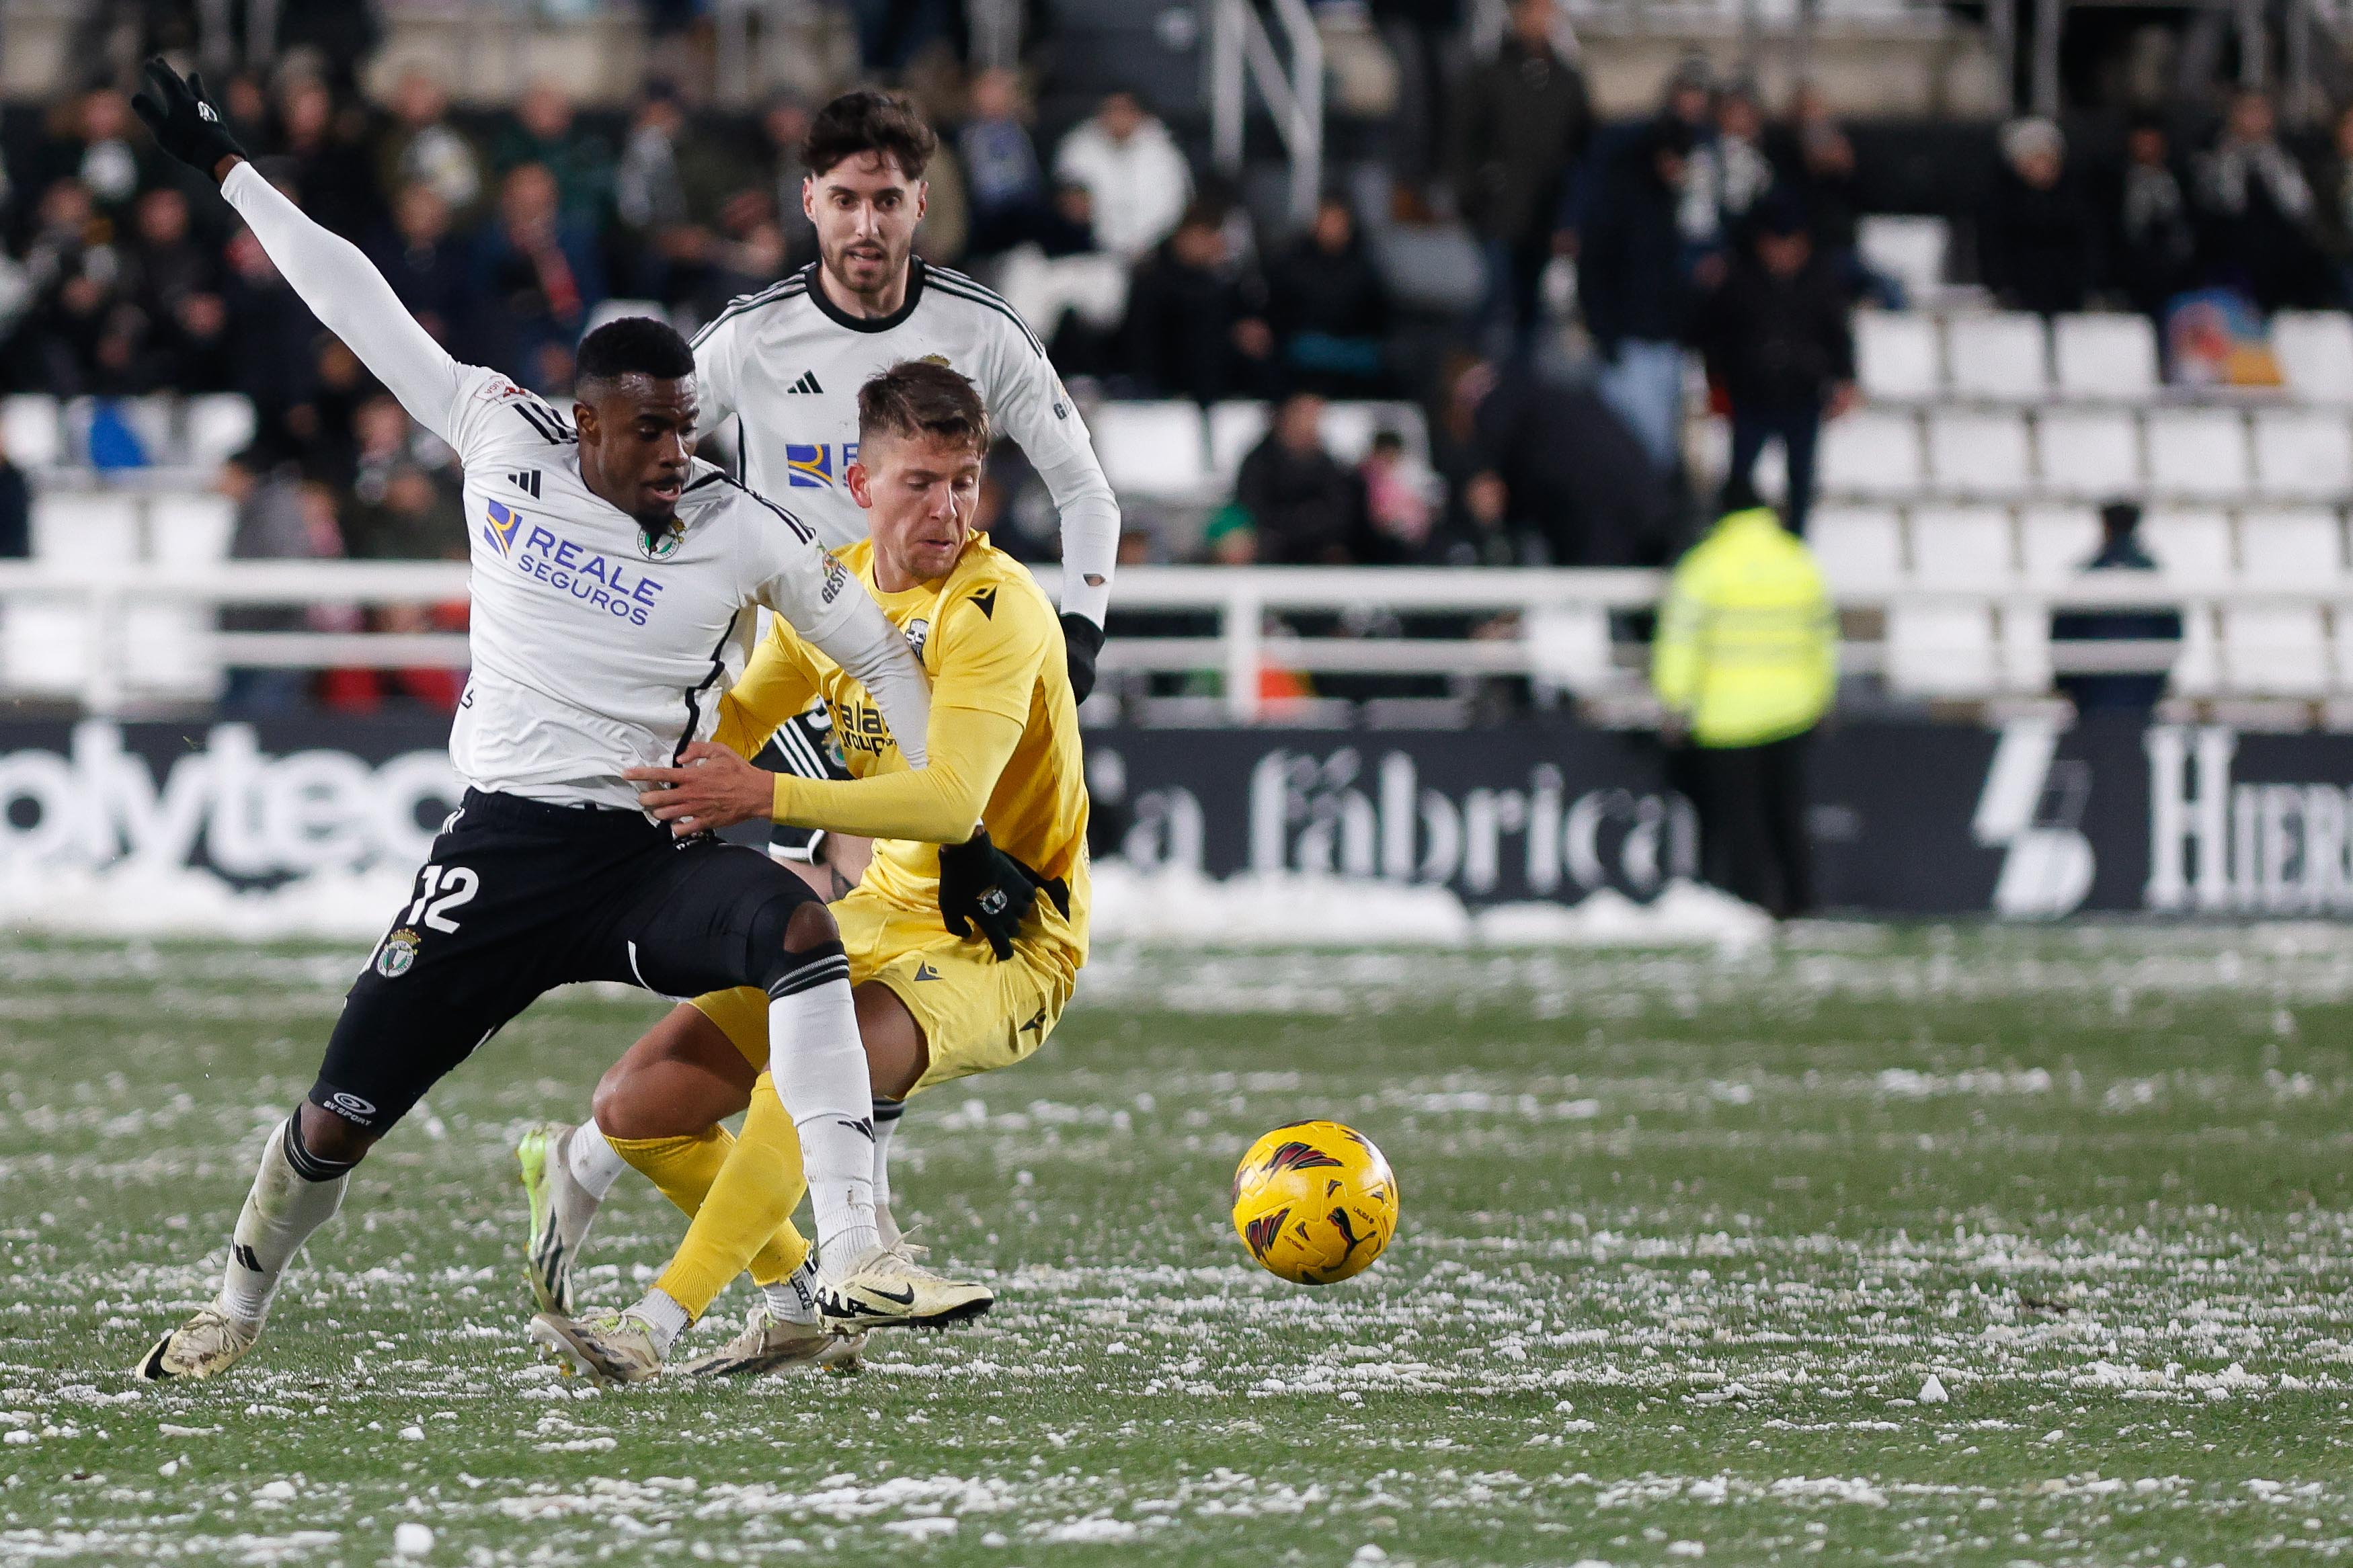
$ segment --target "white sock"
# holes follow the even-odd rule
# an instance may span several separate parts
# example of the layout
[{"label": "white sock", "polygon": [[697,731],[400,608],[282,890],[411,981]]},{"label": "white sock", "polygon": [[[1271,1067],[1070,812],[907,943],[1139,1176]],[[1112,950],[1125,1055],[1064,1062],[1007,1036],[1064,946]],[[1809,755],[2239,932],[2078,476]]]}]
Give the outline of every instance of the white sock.
[{"label": "white sock", "polygon": [[904,1100],[876,1098],[872,1102],[872,1120],[874,1137],[872,1168],[873,1201],[878,1209],[886,1208],[892,1204],[892,1191],[889,1174],[889,1161],[892,1143],[905,1108]]},{"label": "white sock", "polygon": [[565,1160],[572,1177],[594,1198],[602,1201],[623,1170],[628,1169],[626,1162],[615,1152],[596,1123],[592,1119],[573,1129],[566,1141]]},{"label": "white sock", "polygon": [[837,946],[776,984],[769,1007],[770,1068],[778,1094],[800,1135],[818,1243],[822,1278],[840,1279],[865,1253],[880,1246],[873,1201],[874,1132],[868,1063],[859,1036],[846,962]]},{"label": "white sock", "polygon": [[269,1134],[250,1191],[237,1221],[218,1302],[233,1317],[256,1327],[264,1320],[286,1267],[308,1237],[337,1212],[346,1186],[351,1165],[318,1161],[301,1148],[291,1119]]},{"label": "white sock", "polygon": [[761,1287],[767,1308],[773,1316],[782,1321],[813,1326],[818,1322],[814,1289],[818,1278],[815,1253],[783,1281]]},{"label": "white sock", "polygon": [[659,1289],[652,1289],[637,1303],[626,1310],[627,1315],[637,1317],[648,1325],[658,1350],[666,1357],[673,1343],[691,1321],[685,1308],[673,1298]]}]

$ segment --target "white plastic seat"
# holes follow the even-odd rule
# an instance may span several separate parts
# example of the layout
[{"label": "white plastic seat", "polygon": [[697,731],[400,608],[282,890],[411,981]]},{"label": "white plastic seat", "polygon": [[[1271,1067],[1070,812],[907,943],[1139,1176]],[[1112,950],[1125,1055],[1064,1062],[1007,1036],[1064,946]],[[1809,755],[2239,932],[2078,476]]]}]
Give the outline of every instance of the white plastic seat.
[{"label": "white plastic seat", "polygon": [[79,598],[16,597],[0,610],[0,686],[14,693],[31,696],[73,696],[82,689],[90,653],[89,616]]},{"label": "white plastic seat", "polygon": [[2100,401],[2146,402],[2156,394],[2159,383],[2158,345],[2154,326],[2147,318],[2136,314],[2061,315],[2052,323],[2052,352],[2057,390],[2065,397]]},{"label": "white plastic seat", "polygon": [[2353,317],[2337,311],[2302,312],[2284,311],[2274,314],[2271,325],[2271,345],[2286,384],[2300,402],[2343,405],[2353,403]]},{"label": "white plastic seat", "polygon": [[1427,430],[1420,408],[1411,403],[1375,401],[1335,401],[1325,404],[1322,426],[1325,447],[1342,462],[1353,466],[1366,457],[1375,436],[1387,429],[1400,436],[1408,463],[1425,466],[1430,453]]},{"label": "white plastic seat", "polygon": [[123,616],[125,684],[146,695],[209,700],[217,697],[224,683],[221,668],[212,655],[211,631],[216,619],[209,606],[187,603],[149,601],[131,604]]},{"label": "white plastic seat", "polygon": [[1955,316],[1947,321],[1947,360],[1950,388],[1959,396],[2005,402],[2035,402],[2049,395],[2047,337],[2041,317],[2022,312],[1992,312]]},{"label": "white plastic seat", "polygon": [[2328,653],[2320,608],[2316,605],[2225,605],[2221,611],[2221,666],[2225,686],[2232,691],[2253,695],[2316,698],[2326,694],[2331,683]]},{"label": "white plastic seat", "polygon": [[2010,514],[2000,508],[1916,508],[1910,513],[1909,531],[1912,583],[1922,588],[2002,590],[2013,586],[2016,577]]},{"label": "white plastic seat", "polygon": [[2044,590],[2061,585],[2076,576],[2100,548],[2102,537],[2098,516],[2088,508],[2047,507],[2028,509],[2020,515],[2018,526],[2021,575],[2027,585]]},{"label": "white plastic seat", "polygon": [[1891,593],[1903,585],[1905,577],[1901,523],[1895,512],[1888,508],[1824,506],[1813,509],[1807,527],[1807,542],[1834,595],[1871,596]]},{"label": "white plastic seat", "polygon": [[2052,495],[2087,499],[2137,494],[2143,486],[2139,428],[2132,415],[2119,411],[2057,410],[2040,415],[2037,424],[2038,470],[2042,490]]},{"label": "white plastic seat", "polygon": [[2194,510],[2163,510],[2147,515],[2139,530],[2141,543],[2157,564],[2161,578],[2169,584],[2211,591],[2231,581],[2236,574],[2228,520],[2219,512]]},{"label": "white plastic seat", "polygon": [[1822,432],[1817,458],[1819,481],[1825,493],[1879,499],[1904,499],[1917,493],[1923,488],[1924,475],[1918,420],[1912,414],[1867,407],[1829,423]]},{"label": "white plastic seat", "polygon": [[2031,488],[2031,469],[2027,428],[2023,416],[2015,413],[1937,410],[1927,416],[1926,427],[1930,472],[1936,491],[1944,495],[2005,498],[2023,497]]},{"label": "white plastic seat", "polygon": [[1964,698],[1990,695],[2001,689],[2001,664],[1990,608],[1984,604],[1899,603],[1889,608],[1886,622],[1886,679],[1892,691],[1921,697]]},{"label": "white plastic seat", "polygon": [[1199,406],[1190,402],[1172,400],[1157,402],[1111,402],[1102,405],[1091,423],[1097,453],[1114,489],[1124,495],[1150,498],[1198,498],[1208,489],[1212,476],[1206,470],[1202,420]]},{"label": "white plastic seat", "polygon": [[2246,425],[2238,412],[2225,409],[2167,409],[2152,411],[2146,416],[2145,429],[2149,488],[2158,493],[2211,499],[2237,499],[2250,489]]},{"label": "white plastic seat", "polygon": [[33,557],[53,565],[65,574],[76,576],[106,576],[141,556],[138,507],[131,497],[115,493],[52,492],[36,497],[31,516]]},{"label": "white plastic seat", "polygon": [[1942,390],[1942,355],[1936,319],[1925,312],[1858,311],[1853,321],[1858,384],[1865,395],[1873,400],[1924,402],[1936,397]]},{"label": "white plastic seat", "polygon": [[17,394],[0,399],[0,449],[20,468],[43,468],[57,466],[62,458],[64,447],[58,400],[43,394]]},{"label": "white plastic seat", "polygon": [[2343,532],[2337,516],[2329,510],[2251,511],[2241,516],[2239,532],[2240,583],[2254,587],[2301,589],[2332,584],[2344,574]]},{"label": "white plastic seat", "polygon": [[1243,459],[1265,436],[1271,421],[1270,405],[1259,401],[1239,400],[1218,403],[1206,411],[1210,469],[1220,482],[1230,483]]},{"label": "white plastic seat", "polygon": [[1861,255],[1873,269],[1894,279],[1915,300],[1927,300],[1942,290],[1951,243],[1949,221],[1936,216],[1880,215],[1862,217],[1858,226],[1857,244]]},{"label": "white plastic seat", "polygon": [[185,460],[192,465],[207,468],[217,465],[248,446],[254,439],[259,426],[253,403],[240,393],[204,394],[187,398],[183,410],[183,446]]},{"label": "white plastic seat", "polygon": [[158,495],[149,500],[147,511],[148,555],[157,563],[185,566],[205,566],[226,559],[235,526],[235,506],[224,496],[196,492]]},{"label": "white plastic seat", "polygon": [[2253,427],[2255,489],[2264,495],[2284,499],[2337,500],[2353,491],[2353,435],[2343,414],[2320,410],[2263,409],[2253,414]]}]

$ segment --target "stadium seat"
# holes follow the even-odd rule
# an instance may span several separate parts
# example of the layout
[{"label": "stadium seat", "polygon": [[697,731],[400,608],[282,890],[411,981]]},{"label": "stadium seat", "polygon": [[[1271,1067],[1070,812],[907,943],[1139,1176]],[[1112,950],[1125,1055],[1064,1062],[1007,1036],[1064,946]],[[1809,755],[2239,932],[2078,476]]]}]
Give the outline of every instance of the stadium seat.
[{"label": "stadium seat", "polygon": [[1426,465],[1429,454],[1428,434],[1420,407],[1409,402],[1336,401],[1326,404],[1322,426],[1325,447],[1343,462],[1354,466],[1368,453],[1374,437],[1382,430],[1395,431],[1402,439],[1409,462]]},{"label": "stadium seat", "polygon": [[2263,409],[2254,413],[2253,423],[2255,489],[2265,495],[2281,499],[2337,500],[2353,491],[2353,437],[2344,415],[2320,410]]},{"label": "stadium seat", "polygon": [[203,394],[188,398],[183,407],[183,458],[191,465],[210,469],[250,445],[257,432],[257,415],[251,401],[241,394]]},{"label": "stadium seat", "polygon": [[1867,597],[1893,593],[1903,585],[1905,576],[1901,524],[1894,510],[1884,508],[1824,506],[1811,511],[1806,540],[1834,595]]},{"label": "stadium seat", "polygon": [[2273,511],[2251,511],[2241,516],[2238,539],[2240,568],[2236,580],[2252,587],[2298,588],[2327,585],[2344,576],[2343,529],[2335,512],[2317,510]]},{"label": "stadium seat", "polygon": [[1872,269],[1894,279],[1915,303],[1932,299],[1943,290],[1950,244],[1950,224],[1941,216],[1863,216],[1858,226],[1857,244],[1860,254]]},{"label": "stadium seat", "polygon": [[2190,510],[2161,510],[2147,516],[2139,531],[2143,545],[2158,565],[2161,577],[2169,584],[2212,590],[2236,575],[2228,520],[2219,512]]},{"label": "stadium seat", "polygon": [[2300,402],[2334,405],[2353,404],[2353,316],[2335,311],[2305,312],[2281,311],[2273,316],[2270,342],[2287,386]]},{"label": "stadium seat", "polygon": [[2330,665],[2321,611],[2317,605],[2224,605],[2221,612],[2221,668],[2226,688],[2236,694],[2313,698],[2326,695],[2330,686]]},{"label": "stadium seat", "polygon": [[2016,579],[2010,513],[1997,507],[1916,508],[1909,516],[1911,582],[1925,588],[2002,590],[2013,586]]},{"label": "stadium seat", "polygon": [[1232,400],[1213,405],[1206,413],[1210,470],[1217,482],[1230,485],[1243,459],[1266,434],[1271,415],[1268,404],[1252,400]]},{"label": "stadium seat", "polygon": [[211,634],[215,616],[209,606],[195,604],[151,601],[129,605],[123,616],[124,684],[144,696],[210,700],[218,696],[224,683],[221,667],[212,655]]},{"label": "stadium seat", "polygon": [[1115,490],[1124,496],[1174,500],[1204,500],[1213,479],[1206,468],[1201,409],[1191,402],[1172,400],[1157,402],[1108,402],[1101,405],[1090,421],[1099,458]]},{"label": "stadium seat", "polygon": [[18,597],[0,606],[0,679],[13,694],[70,698],[82,690],[90,655],[90,619],[79,598],[59,597],[55,599]]},{"label": "stadium seat", "polygon": [[36,497],[32,513],[33,556],[70,576],[105,575],[141,557],[138,506],[130,496],[108,492],[54,491]]},{"label": "stadium seat", "polygon": [[226,559],[235,525],[235,506],[224,496],[207,493],[157,494],[147,502],[148,555],[157,563],[181,566],[205,566]]},{"label": "stadium seat", "polygon": [[38,394],[18,394],[0,399],[0,451],[20,467],[29,469],[56,467],[63,458],[64,447],[58,405],[53,397]]},{"label": "stadium seat", "polygon": [[2049,395],[2048,345],[2042,319],[2024,312],[1988,312],[1955,316],[1947,321],[1947,359],[1950,389],[1961,397],[2008,402],[2033,402]]},{"label": "stadium seat", "polygon": [[1932,399],[1940,393],[1942,381],[1941,349],[1935,318],[1924,312],[1864,310],[1856,313],[1853,322],[1859,387],[1869,399],[1917,402]]},{"label": "stadium seat", "polygon": [[1067,314],[1074,312],[1084,321],[1104,331],[1116,328],[1125,310],[1128,289],[1128,269],[1116,256],[1092,252],[1050,259],[1031,246],[1016,248],[1005,259],[998,279],[997,290],[1041,339],[1050,342]]},{"label": "stadium seat", "polygon": [[2138,493],[2143,484],[2139,428],[2132,415],[2121,411],[2057,410],[2040,415],[2037,423],[2038,469],[2042,491],[2052,495],[2092,500]]},{"label": "stadium seat", "polygon": [[1823,431],[1818,459],[1819,480],[1825,493],[1880,499],[1904,499],[1920,491],[1924,479],[1918,420],[1912,414],[1884,409],[1862,409],[1830,423]]},{"label": "stadium seat", "polygon": [[1886,621],[1886,680],[1891,690],[1909,696],[1956,699],[1990,695],[2002,689],[2001,663],[1989,607],[1982,604],[1898,603],[1889,607]]},{"label": "stadium seat", "polygon": [[1927,415],[1926,425],[1929,468],[1936,494],[2007,499],[2024,496],[2032,485],[2027,427],[2023,416],[2015,413],[1937,410]]},{"label": "stadium seat", "polygon": [[2064,397],[2098,401],[2144,402],[2155,395],[2159,384],[2158,345],[2154,326],[2147,318],[2137,314],[2060,315],[2052,324],[2052,347],[2057,391]]},{"label": "stadium seat", "polygon": [[2101,547],[2101,529],[2096,514],[2088,508],[2029,508],[2018,518],[2021,576],[2028,586],[2042,589],[2055,588],[2075,576]]},{"label": "stadium seat", "polygon": [[2239,499],[2250,487],[2245,421],[2238,412],[2225,409],[2156,409],[2146,415],[2145,432],[2149,489],[2159,494],[2224,500]]}]

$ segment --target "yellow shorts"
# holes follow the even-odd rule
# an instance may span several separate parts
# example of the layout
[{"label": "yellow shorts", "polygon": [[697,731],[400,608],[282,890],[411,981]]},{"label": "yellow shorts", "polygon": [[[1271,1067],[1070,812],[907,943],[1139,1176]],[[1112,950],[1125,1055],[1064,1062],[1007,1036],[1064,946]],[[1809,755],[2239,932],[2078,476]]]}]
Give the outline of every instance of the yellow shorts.
[{"label": "yellow shorts", "polygon": [[[858,888],[829,907],[840,928],[853,987],[872,982],[886,985],[909,1008],[927,1044],[929,1065],[915,1089],[1014,1065],[1033,1052],[1051,1032],[1073,990],[1076,971],[1058,945],[1026,934],[1016,941],[1013,958],[998,962],[981,938],[956,938],[935,916],[914,915]],[[754,986],[698,995],[691,1004],[712,1020],[753,1065],[765,1067],[768,1058],[767,997]]]}]

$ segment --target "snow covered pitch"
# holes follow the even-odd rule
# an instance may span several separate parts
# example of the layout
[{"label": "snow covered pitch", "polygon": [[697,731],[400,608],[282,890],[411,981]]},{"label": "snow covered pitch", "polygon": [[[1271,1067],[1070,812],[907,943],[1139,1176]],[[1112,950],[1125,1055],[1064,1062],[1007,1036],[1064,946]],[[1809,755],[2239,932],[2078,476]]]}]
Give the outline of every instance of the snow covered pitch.
[{"label": "snow covered pitch", "polygon": [[[304,1089],[357,954],[348,949],[0,942],[0,1562],[580,1563],[718,1561],[1026,1563],[2307,1563],[2353,1553],[2353,934],[2339,928],[1949,930],[1819,925],[1738,952],[1103,952],[1064,1026],[1033,1064],[919,1100],[901,1138],[900,1189],[940,1257],[997,1285],[998,1310],[974,1331],[882,1342],[863,1377],[597,1392],[564,1383],[525,1344],[512,1139],[530,1119],[567,1113],[659,1005],[619,990],[559,993],[489,1045],[369,1161],[252,1360],[222,1385],[145,1389],[124,1371],[157,1331],[208,1293],[257,1141]],[[1319,1292],[1286,1287],[1249,1263],[1226,1222],[1232,1161],[1266,1127],[1321,1114],[1364,1128],[1393,1159],[1405,1200],[1398,1241],[1364,1278]],[[634,1180],[617,1189],[585,1281],[592,1300],[625,1300],[678,1233],[675,1216]],[[689,1346],[749,1304],[739,1288]]]}]

